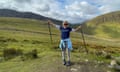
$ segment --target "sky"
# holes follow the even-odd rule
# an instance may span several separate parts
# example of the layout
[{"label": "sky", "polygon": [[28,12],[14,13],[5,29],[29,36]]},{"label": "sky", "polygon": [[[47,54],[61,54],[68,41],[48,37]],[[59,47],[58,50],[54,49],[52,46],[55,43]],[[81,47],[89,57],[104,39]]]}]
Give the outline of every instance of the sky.
[{"label": "sky", "polygon": [[66,20],[71,23],[79,23],[93,18],[100,15],[111,12],[120,10],[120,0],[0,0],[0,9],[11,9],[19,11],[27,12],[31,12],[42,15],[48,17],[64,21],[65,20]]}]

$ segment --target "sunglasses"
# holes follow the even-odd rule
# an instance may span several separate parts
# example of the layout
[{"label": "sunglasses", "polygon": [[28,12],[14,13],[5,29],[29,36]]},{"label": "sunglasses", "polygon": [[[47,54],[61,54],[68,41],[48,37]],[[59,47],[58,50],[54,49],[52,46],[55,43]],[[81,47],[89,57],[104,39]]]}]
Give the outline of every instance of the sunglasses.
[{"label": "sunglasses", "polygon": [[63,25],[67,25],[69,24],[65,24]]}]

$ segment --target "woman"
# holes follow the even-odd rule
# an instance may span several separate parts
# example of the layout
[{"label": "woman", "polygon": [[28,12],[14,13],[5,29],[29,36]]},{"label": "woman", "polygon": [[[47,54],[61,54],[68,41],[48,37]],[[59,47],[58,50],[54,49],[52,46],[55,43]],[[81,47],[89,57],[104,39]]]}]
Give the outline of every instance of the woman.
[{"label": "woman", "polygon": [[[57,25],[52,22],[49,20],[48,23],[49,24],[57,28],[61,31],[61,37],[60,46],[62,53],[63,66],[64,65],[65,65],[69,66],[70,64],[70,52],[72,49],[72,44],[70,38],[70,32],[73,31],[74,32],[80,29],[81,27],[82,26],[78,26],[76,29],[72,29],[71,26],[70,28],[68,22],[66,21],[63,22],[62,26]],[[67,53],[67,62],[65,58],[66,54],[66,51]]]}]

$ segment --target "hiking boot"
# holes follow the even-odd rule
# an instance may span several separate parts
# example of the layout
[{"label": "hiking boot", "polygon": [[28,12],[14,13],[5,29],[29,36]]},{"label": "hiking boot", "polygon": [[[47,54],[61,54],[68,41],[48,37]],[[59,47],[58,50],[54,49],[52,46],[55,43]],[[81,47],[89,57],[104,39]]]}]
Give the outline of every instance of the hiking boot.
[{"label": "hiking boot", "polygon": [[66,65],[66,66],[70,66],[71,64],[71,62],[69,60]]},{"label": "hiking boot", "polygon": [[63,63],[63,65],[66,65],[66,60],[64,58]]}]

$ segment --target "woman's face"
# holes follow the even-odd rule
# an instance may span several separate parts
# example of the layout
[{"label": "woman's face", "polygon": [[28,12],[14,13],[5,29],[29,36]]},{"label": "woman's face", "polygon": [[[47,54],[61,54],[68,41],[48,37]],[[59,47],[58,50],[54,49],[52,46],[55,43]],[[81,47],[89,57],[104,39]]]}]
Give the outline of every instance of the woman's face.
[{"label": "woman's face", "polygon": [[66,21],[63,22],[63,27],[66,27],[64,28],[68,27],[68,22]]}]

